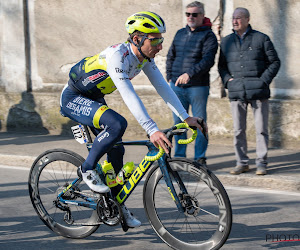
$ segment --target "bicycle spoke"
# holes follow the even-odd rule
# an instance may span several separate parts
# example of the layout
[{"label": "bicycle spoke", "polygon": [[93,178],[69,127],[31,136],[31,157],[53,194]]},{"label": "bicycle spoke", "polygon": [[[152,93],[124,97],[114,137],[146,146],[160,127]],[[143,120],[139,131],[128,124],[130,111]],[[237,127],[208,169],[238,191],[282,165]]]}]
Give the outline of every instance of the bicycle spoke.
[{"label": "bicycle spoke", "polygon": [[174,226],[178,220],[180,216],[180,213],[178,213],[178,215],[171,228],[172,228],[173,230]]},{"label": "bicycle spoke", "polygon": [[218,215],[211,213],[210,212],[206,210],[201,208],[200,210],[205,212],[206,213],[211,215],[217,218],[220,217]]},{"label": "bicycle spoke", "polygon": [[44,188],[51,192],[51,193],[55,193],[55,191],[50,188],[45,186]]}]

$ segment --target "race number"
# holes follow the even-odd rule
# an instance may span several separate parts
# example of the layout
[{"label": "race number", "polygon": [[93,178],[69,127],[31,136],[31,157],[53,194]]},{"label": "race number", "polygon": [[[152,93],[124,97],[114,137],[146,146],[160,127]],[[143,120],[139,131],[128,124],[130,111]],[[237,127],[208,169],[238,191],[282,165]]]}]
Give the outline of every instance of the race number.
[{"label": "race number", "polygon": [[80,125],[78,125],[71,127],[72,132],[74,136],[75,140],[81,144],[83,144],[88,142],[87,137],[85,130],[83,126],[79,124]]}]

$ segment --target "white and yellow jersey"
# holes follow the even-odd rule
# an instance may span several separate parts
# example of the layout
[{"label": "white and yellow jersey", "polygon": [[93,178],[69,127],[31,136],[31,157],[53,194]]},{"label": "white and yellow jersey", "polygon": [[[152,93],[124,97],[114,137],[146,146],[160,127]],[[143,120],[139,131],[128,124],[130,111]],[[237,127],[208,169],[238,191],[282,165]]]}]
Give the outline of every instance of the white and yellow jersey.
[{"label": "white and yellow jersey", "polygon": [[88,57],[83,59],[72,68],[69,75],[70,77],[69,85],[71,84],[78,92],[85,96],[95,100],[99,97],[109,94],[118,89],[125,103],[131,112],[140,124],[146,131],[150,135],[159,130],[155,123],[150,117],[140,99],[136,93],[130,80],[140,73],[142,69],[159,94],[164,100],[173,112],[184,121],[188,115],[176,95],[171,89],[163,77],[152,58],[150,62],[146,59],[141,63],[132,50],[130,43],[126,42],[109,47],[100,53],[92,57]]}]

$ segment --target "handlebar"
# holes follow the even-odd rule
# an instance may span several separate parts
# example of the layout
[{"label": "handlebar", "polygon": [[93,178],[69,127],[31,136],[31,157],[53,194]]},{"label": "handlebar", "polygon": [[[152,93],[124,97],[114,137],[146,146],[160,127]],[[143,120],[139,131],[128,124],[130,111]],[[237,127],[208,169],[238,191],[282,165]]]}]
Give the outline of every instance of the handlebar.
[{"label": "handlebar", "polygon": [[155,161],[162,157],[165,152],[162,147],[159,147],[159,151],[156,155],[152,156],[145,156],[145,160],[148,161]]},{"label": "handlebar", "polygon": [[178,144],[188,144],[195,140],[197,136],[197,129],[198,128],[194,129],[188,126],[188,124],[184,123],[180,123],[178,124],[177,124],[173,127],[176,127],[178,129],[184,128],[188,128],[192,130],[193,134],[190,138],[186,139],[182,139],[178,140]]},{"label": "handlebar", "polygon": [[[180,144],[188,144],[195,140],[197,136],[197,129],[192,129],[194,128],[189,127],[187,123],[180,123],[175,125],[171,128],[163,131],[165,134],[170,136],[174,134],[173,131],[179,129],[185,129],[187,128],[192,130],[193,134],[190,138],[186,139],[181,139],[177,142]],[[145,159],[147,161],[155,161],[162,157],[165,152],[163,149],[164,148],[159,147],[159,151],[156,155],[152,156],[146,156]]]}]

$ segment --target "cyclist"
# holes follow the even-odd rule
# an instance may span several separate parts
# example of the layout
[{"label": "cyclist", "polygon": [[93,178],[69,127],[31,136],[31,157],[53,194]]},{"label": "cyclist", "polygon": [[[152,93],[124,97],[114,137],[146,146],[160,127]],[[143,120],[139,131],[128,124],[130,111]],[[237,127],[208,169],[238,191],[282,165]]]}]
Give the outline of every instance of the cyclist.
[{"label": "cyclist", "polygon": [[[124,146],[114,146],[116,142],[120,141],[127,126],[127,122],[124,117],[108,107],[103,97],[118,89],[125,103],[131,112],[150,137],[150,141],[157,147],[161,146],[168,154],[168,147],[172,147],[171,143],[162,132],[160,132],[155,122],[151,119],[139,97],[136,93],[130,80],[143,70],[158,93],[177,116],[183,121],[202,130],[195,117],[189,117],[179,100],[166,82],[156,65],[153,58],[162,49],[163,35],[166,31],[165,23],[160,16],[152,12],[142,11],[129,16],[125,24],[129,37],[126,42],[111,46],[95,56],[84,58],[71,68],[69,75],[70,79],[62,91],[60,103],[62,115],[66,116],[78,122],[89,126],[96,137],[87,158],[80,168],[83,180],[95,192],[104,193],[109,191],[108,187],[104,184],[94,169],[102,156],[107,152],[107,160],[112,163],[116,173],[120,171],[123,165]],[[134,217],[123,204],[122,211],[129,227],[139,227],[142,223]],[[118,188],[116,187],[111,190],[113,196],[117,196]]]}]

